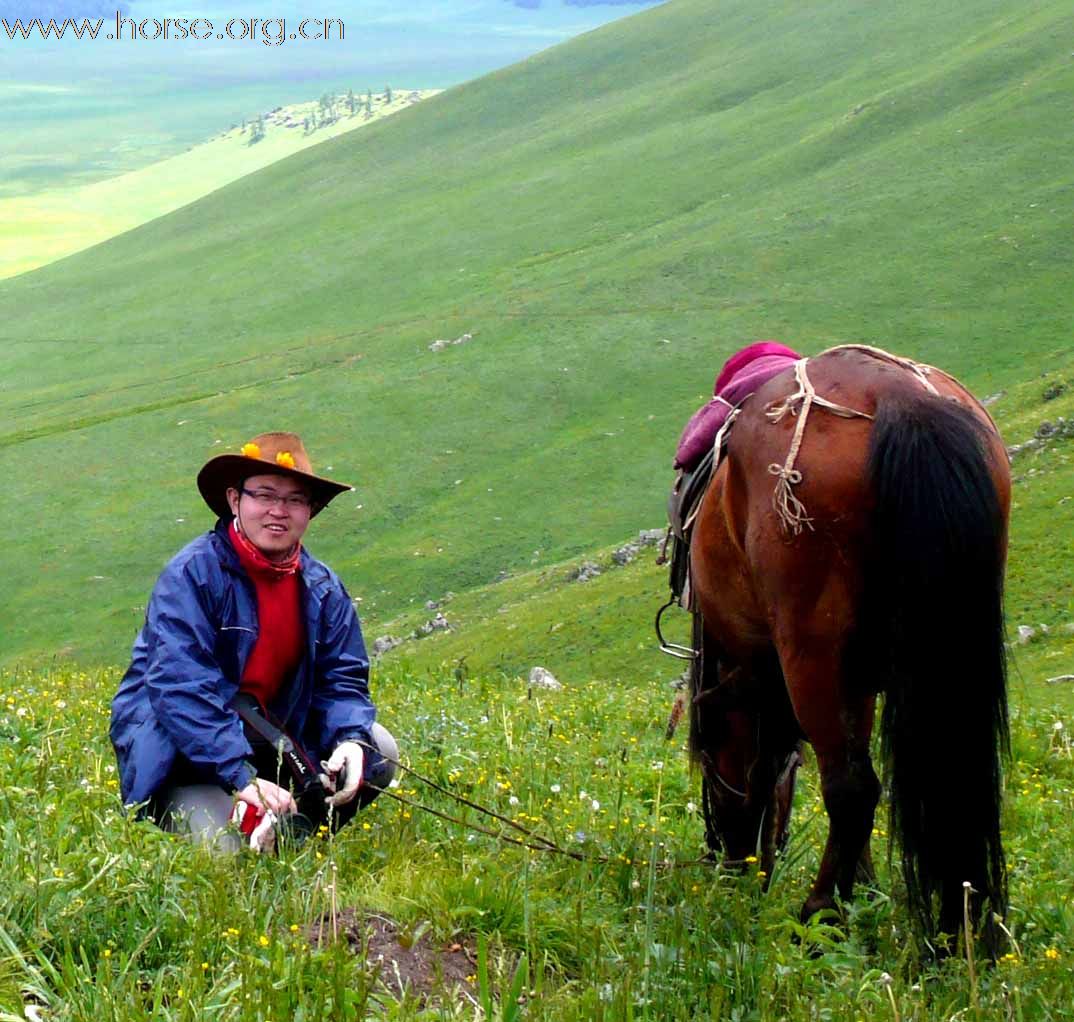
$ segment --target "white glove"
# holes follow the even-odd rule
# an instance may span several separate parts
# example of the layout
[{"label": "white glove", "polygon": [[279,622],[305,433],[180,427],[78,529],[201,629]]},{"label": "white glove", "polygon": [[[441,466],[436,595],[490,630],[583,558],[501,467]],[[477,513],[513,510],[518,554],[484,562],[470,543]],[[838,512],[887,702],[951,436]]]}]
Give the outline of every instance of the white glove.
[{"label": "white glove", "polygon": [[240,800],[235,803],[231,819],[245,839],[252,850],[258,853],[271,853],[275,847],[275,829],[278,817],[272,810],[262,810],[250,803]]},{"label": "white glove", "polygon": [[351,741],[344,741],[337,746],[329,759],[321,764],[327,775],[330,783],[325,786],[336,792],[325,800],[328,805],[338,807],[351,802],[355,797],[362,782],[364,766],[364,751],[358,743]]}]

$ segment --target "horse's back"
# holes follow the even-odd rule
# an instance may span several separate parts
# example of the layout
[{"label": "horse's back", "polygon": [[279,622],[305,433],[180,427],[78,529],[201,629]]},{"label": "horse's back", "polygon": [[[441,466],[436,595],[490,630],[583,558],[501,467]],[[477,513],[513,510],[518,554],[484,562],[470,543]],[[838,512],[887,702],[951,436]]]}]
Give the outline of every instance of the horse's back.
[{"label": "horse's back", "polygon": [[[888,401],[932,401],[931,385],[940,400],[953,400],[971,411],[987,430],[996,486],[1004,502],[1010,500],[1005,451],[987,413],[961,384],[938,370],[919,375],[903,365],[855,348],[841,348],[808,360],[804,372],[817,397],[844,410],[842,415],[820,403],[812,404],[792,465],[787,463],[803,409],[800,401],[774,422],[770,414],[800,388],[793,367],[770,380],[752,396],[734,423],[727,454],[702,509],[693,546],[695,590],[705,618],[722,640],[744,655],[779,641],[779,632],[793,627],[799,648],[813,635],[818,643],[837,641],[848,626],[850,606],[861,586],[861,555],[874,503],[868,480],[869,437],[878,407]],[[794,473],[789,489],[804,510],[796,532],[776,510],[775,499],[781,469]]]}]

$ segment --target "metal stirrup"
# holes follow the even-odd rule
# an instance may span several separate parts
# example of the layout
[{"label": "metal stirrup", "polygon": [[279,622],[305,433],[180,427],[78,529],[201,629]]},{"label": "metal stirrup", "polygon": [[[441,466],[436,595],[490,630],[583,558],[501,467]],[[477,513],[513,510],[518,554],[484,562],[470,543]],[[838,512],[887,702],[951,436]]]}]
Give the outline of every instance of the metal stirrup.
[{"label": "metal stirrup", "polygon": [[690,661],[696,660],[699,655],[699,651],[691,647],[669,642],[663,636],[660,625],[663,613],[677,602],[674,592],[667,602],[658,609],[654,624],[660,650],[664,653],[675,658]]}]

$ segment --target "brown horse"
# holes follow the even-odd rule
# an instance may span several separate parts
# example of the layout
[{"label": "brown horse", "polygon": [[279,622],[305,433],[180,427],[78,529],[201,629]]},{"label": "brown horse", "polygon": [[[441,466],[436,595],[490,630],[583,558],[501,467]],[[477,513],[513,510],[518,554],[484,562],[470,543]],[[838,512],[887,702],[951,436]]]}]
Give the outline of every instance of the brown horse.
[{"label": "brown horse", "polygon": [[989,415],[965,388],[944,373],[858,345],[827,351],[769,381],[746,403],[729,434],[727,452],[699,509],[691,540],[691,583],[703,624],[692,686],[691,750],[701,767],[708,843],[734,863],[760,850],[770,876],[777,842],[786,829],[800,741],[809,741],[815,752],[830,829],[818,874],[801,912],[803,920],[851,895],[855,878],[872,875],[869,842],[881,787],[869,757],[876,699],[882,693],[881,746],[891,810],[913,917],[929,938],[959,932],[967,881],[975,919],[985,904],[1001,915],[1006,905],[1005,869],[1000,834],[1001,756],[1008,743],[1002,598],[1010,493],[1007,452]]}]

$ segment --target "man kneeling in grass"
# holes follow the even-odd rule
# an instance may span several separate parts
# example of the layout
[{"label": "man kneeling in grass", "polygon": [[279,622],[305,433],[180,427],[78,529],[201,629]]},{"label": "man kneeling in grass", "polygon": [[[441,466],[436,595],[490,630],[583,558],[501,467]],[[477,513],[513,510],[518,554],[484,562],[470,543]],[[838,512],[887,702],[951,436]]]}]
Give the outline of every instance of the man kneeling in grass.
[{"label": "man kneeling in grass", "polygon": [[198,489],[218,519],[214,529],[191,542],[166,566],[154,588],[128,669],[113,700],[110,733],[119,764],[123,802],[138,806],[165,829],[182,831],[221,848],[270,847],[278,827],[299,838],[319,825],[344,825],[391,780],[398,754],[392,735],[377,722],[368,687],[369,663],[356,612],[339,578],[300,545],[310,521],[337,495],[352,488],[315,475],[299,436],[276,432],[259,435],[234,454],[213,457],[198,473]]}]

